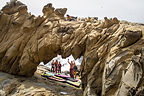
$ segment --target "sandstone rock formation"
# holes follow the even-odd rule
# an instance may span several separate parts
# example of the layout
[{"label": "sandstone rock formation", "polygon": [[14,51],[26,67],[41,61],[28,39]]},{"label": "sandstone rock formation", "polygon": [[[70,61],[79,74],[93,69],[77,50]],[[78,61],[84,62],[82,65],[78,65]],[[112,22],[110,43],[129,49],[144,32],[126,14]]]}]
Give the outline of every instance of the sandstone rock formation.
[{"label": "sandstone rock formation", "polygon": [[82,87],[84,91],[84,96],[101,96],[99,95],[108,96],[126,96],[140,94],[143,92],[143,78],[144,66],[143,68],[144,60],[144,36],[143,38],[144,30],[144,26],[139,24],[127,23],[120,22],[117,18],[109,19],[105,16],[104,21],[99,21],[95,23],[91,22],[63,21],[65,12],[66,14],[66,9],[55,9],[51,4],[47,4],[43,9],[43,16],[36,17],[27,12],[27,6],[18,1],[14,1],[9,3],[3,7],[0,13],[0,70],[12,74],[26,76],[32,76],[36,70],[38,65],[42,60],[45,64],[60,53],[62,57],[66,57],[72,54],[75,59],[83,55],[84,57],[83,61],[81,65],[81,73]]}]

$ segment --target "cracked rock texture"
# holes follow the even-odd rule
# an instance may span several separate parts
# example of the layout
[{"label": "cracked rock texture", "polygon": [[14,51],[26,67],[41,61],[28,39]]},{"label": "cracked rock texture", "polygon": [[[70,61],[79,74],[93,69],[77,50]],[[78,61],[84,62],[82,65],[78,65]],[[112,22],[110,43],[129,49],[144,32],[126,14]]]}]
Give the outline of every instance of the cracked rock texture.
[{"label": "cracked rock texture", "polygon": [[16,75],[28,76],[32,76],[36,70],[38,65],[42,61],[45,63],[49,62],[51,59],[57,56],[57,54],[61,54],[64,58],[72,54],[74,58],[78,58],[83,55],[84,57],[81,66],[81,73],[82,87],[84,92],[83,95],[86,96],[124,96],[139,95],[143,94],[144,74],[144,36],[144,28],[143,24],[139,24],[119,21],[117,18],[108,19],[106,16],[102,21],[92,22],[91,20],[83,21],[65,21],[64,16],[67,10],[66,8],[62,8],[56,9],[50,4],[45,5],[43,9],[43,16],[36,17],[27,12],[27,6],[19,1],[13,0],[1,9],[0,14],[0,71],[1,71]]}]

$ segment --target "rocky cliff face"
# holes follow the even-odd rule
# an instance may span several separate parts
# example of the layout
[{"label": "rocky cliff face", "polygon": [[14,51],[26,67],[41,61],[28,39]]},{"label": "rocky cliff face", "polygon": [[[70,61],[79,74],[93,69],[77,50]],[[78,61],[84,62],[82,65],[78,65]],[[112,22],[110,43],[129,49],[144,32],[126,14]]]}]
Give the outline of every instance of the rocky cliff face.
[{"label": "rocky cliff face", "polygon": [[51,4],[47,4],[43,9],[43,16],[36,17],[27,12],[27,6],[20,2],[15,0],[11,2],[4,6],[0,12],[0,70],[12,74],[26,76],[32,76],[36,70],[38,65],[42,60],[45,64],[60,53],[62,57],[66,57],[72,54],[75,59],[83,55],[84,57],[83,61],[81,65],[81,73],[82,87],[84,91],[84,96],[101,96],[99,95],[108,96],[125,96],[130,95],[141,94],[143,90],[144,56],[144,36],[143,38],[144,30],[144,26],[139,24],[120,22],[117,18],[109,19],[105,17],[103,21],[98,21],[95,23],[91,22],[91,19],[84,22],[78,21],[64,21],[64,16],[66,12],[66,8],[59,9],[55,9]]}]

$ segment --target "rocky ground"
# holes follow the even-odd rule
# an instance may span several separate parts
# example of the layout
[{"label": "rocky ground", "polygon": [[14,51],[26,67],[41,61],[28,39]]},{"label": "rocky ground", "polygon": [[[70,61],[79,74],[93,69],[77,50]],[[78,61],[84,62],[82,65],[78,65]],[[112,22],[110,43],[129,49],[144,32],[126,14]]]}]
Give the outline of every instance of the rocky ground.
[{"label": "rocky ground", "polygon": [[40,66],[36,72],[35,72],[34,76],[27,78],[29,77],[22,77],[18,76],[10,75],[6,73],[0,72],[0,96],[82,96],[82,92],[81,88],[77,88],[70,85],[64,83],[58,82],[44,78],[41,77],[41,72],[43,71],[47,71],[45,67]]}]

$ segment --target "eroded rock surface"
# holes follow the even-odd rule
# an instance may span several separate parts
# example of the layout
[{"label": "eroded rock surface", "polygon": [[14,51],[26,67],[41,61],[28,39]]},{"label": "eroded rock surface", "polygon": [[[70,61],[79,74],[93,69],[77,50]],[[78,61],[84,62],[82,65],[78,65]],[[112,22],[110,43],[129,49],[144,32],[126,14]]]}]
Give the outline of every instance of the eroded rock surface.
[{"label": "eroded rock surface", "polygon": [[108,96],[127,96],[131,95],[142,94],[143,90],[144,53],[144,42],[143,38],[144,30],[144,26],[139,24],[129,23],[120,22],[117,18],[109,19],[105,16],[104,21],[99,21],[95,22],[87,21],[81,22],[83,21],[64,21],[64,15],[67,9],[66,8],[60,9],[55,9],[51,4],[47,4],[43,9],[43,16],[36,17],[27,12],[27,6],[18,1],[14,0],[3,7],[0,13],[0,70],[12,74],[26,76],[32,76],[36,70],[38,65],[42,60],[45,64],[60,53],[62,57],[66,57],[72,54],[75,59],[83,55],[84,57],[83,61],[81,65],[81,73],[82,87],[84,91],[84,96],[101,96],[99,95]]}]

